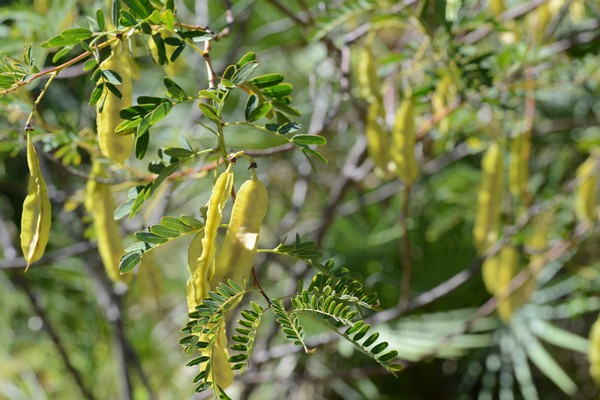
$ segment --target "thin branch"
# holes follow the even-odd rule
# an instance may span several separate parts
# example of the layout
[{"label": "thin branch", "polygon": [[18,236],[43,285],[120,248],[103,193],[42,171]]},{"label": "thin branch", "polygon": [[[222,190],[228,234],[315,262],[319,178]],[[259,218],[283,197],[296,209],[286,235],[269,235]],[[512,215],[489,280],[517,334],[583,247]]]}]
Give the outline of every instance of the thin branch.
[{"label": "thin branch", "polygon": [[402,192],[403,196],[402,201],[402,205],[400,213],[400,222],[403,233],[402,236],[400,254],[402,261],[402,278],[400,292],[400,302],[402,307],[408,307],[409,304],[410,294],[412,269],[410,255],[410,242],[408,220],[408,212],[410,201],[411,185],[405,185],[404,189]]},{"label": "thin branch", "polygon": [[275,7],[285,15],[297,24],[302,27],[306,28],[309,25],[305,21],[301,19],[292,11],[280,2],[277,0],[266,0]]},{"label": "thin branch", "polygon": [[223,38],[228,36],[231,32],[235,21],[233,11],[233,5],[231,0],[225,0],[226,9],[225,14],[227,25],[215,36],[215,40],[219,40]]},{"label": "thin branch", "polygon": [[[0,91],[0,96],[12,92],[16,90],[20,87],[31,83],[35,80],[43,76],[60,72],[62,70],[92,55],[93,53],[87,51],[58,66],[46,69],[30,76],[25,80],[17,82],[9,88]],[[98,50],[106,47],[118,39],[116,37],[110,39],[103,43],[95,46],[93,50]]]},{"label": "thin branch", "polygon": [[[97,245],[95,243],[87,242],[80,242],[75,244],[52,252],[48,252],[39,260],[35,264],[37,265],[48,264],[67,258],[81,255],[97,249]],[[26,260],[22,257],[17,258],[0,260],[0,269],[4,269],[25,268],[27,264]]]}]

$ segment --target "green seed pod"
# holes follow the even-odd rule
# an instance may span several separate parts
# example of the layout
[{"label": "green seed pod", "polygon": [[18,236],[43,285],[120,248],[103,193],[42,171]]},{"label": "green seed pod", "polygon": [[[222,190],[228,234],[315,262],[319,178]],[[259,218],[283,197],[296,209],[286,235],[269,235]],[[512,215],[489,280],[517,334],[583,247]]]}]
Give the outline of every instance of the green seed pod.
[{"label": "green seed pod", "polygon": [[379,175],[386,176],[389,172],[389,164],[391,160],[389,145],[388,135],[385,128],[385,118],[383,104],[379,101],[374,101],[369,108],[365,125],[365,132],[367,140],[369,155],[375,166],[375,170]]},{"label": "green seed pod", "polygon": [[230,279],[239,284],[248,279],[257,249],[259,235],[262,222],[266,214],[268,205],[268,193],[265,185],[256,177],[256,173],[252,169],[252,177],[242,185],[238,192],[225,238],[217,260],[215,272],[211,282],[211,288],[215,288],[221,283],[225,283]]},{"label": "green seed pod", "polygon": [[121,275],[119,271],[120,258],[124,253],[124,247],[117,222],[114,218],[114,213],[116,206],[113,196],[108,185],[96,181],[95,177],[106,177],[103,164],[96,160],[93,165],[91,173],[86,188],[85,206],[92,217],[98,243],[98,249],[105,269],[112,282],[129,282],[131,275]]},{"label": "green seed pod", "polygon": [[214,266],[218,250],[216,238],[218,229],[221,223],[222,215],[224,206],[230,195],[233,182],[233,175],[230,164],[224,172],[219,177],[216,182],[211,196],[208,203],[207,217],[201,242],[202,248],[201,254],[191,269],[193,272],[188,283],[188,308],[191,313],[202,301],[210,287],[210,283],[214,274],[215,266]]},{"label": "green seed pod", "polygon": [[27,135],[27,160],[30,174],[28,188],[28,193],[24,201],[21,222],[21,233],[20,237],[22,250],[27,264],[27,269],[31,263],[40,259],[43,255],[50,235],[51,217],[51,206],[45,181],[42,175],[39,162],[36,151],[29,133]]},{"label": "green seed pod", "polygon": [[590,375],[596,384],[600,385],[600,316],[592,326],[590,330],[589,337],[590,345],[588,353],[588,357],[590,365]]},{"label": "green seed pod", "polygon": [[130,155],[133,149],[133,135],[120,135],[115,132],[116,127],[123,121],[119,115],[121,109],[132,106],[132,80],[131,76],[129,56],[126,51],[121,49],[123,43],[119,42],[112,49],[111,55],[99,65],[102,70],[110,70],[119,74],[122,79],[121,85],[117,86],[123,98],[120,99],[110,92],[107,92],[102,111],[100,112],[100,102],[98,102],[97,117],[97,128],[100,148],[103,154],[114,161],[122,164]]},{"label": "green seed pod", "polygon": [[379,97],[380,85],[377,73],[377,69],[374,60],[374,56],[372,50],[375,35],[372,31],[367,37],[364,47],[360,53],[357,71],[357,76],[358,86],[362,97],[369,100],[374,99]]},{"label": "green seed pod", "polygon": [[513,138],[511,145],[510,152],[509,179],[509,190],[514,197],[524,202],[528,200],[528,187],[529,173],[529,159],[531,144],[531,139],[530,134],[522,134]]},{"label": "green seed pod", "polygon": [[473,231],[475,247],[480,254],[484,254],[488,247],[497,240],[500,223],[503,182],[503,163],[502,154],[497,144],[493,142],[489,147],[484,156],[482,162],[482,183],[479,191],[477,212]]},{"label": "green seed pod", "polygon": [[578,184],[575,195],[575,210],[577,218],[581,221],[589,224],[597,220],[598,216],[597,210],[598,204],[598,181],[597,160],[595,156],[591,155],[577,170],[576,175],[578,182]]},{"label": "green seed pod", "polygon": [[415,181],[418,175],[418,168],[415,156],[415,121],[412,96],[411,98],[410,92],[404,99],[396,114],[392,134],[392,155],[396,165],[396,171],[401,180],[408,186],[412,185]]}]

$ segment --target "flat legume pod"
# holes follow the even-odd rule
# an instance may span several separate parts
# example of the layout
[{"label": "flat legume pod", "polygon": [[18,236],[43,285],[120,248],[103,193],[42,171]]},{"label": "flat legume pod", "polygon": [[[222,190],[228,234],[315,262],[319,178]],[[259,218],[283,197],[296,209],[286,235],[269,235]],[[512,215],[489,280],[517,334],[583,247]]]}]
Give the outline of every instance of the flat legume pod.
[{"label": "flat legume pod", "polygon": [[209,200],[207,214],[204,231],[201,241],[202,249],[199,257],[191,268],[193,272],[188,285],[188,308],[191,313],[202,301],[210,287],[210,283],[214,274],[216,257],[218,253],[218,248],[216,239],[218,229],[221,223],[222,215],[224,206],[230,195],[233,184],[233,175],[230,164],[227,168],[218,178],[214,186],[212,195]]},{"label": "flat legume pod", "polygon": [[392,156],[396,165],[396,171],[400,179],[407,185],[412,185],[416,180],[418,173],[418,169],[415,156],[415,121],[412,96],[408,93],[405,97],[400,107],[397,111],[392,132]]},{"label": "flat legume pod", "polygon": [[588,354],[588,358],[590,365],[590,375],[596,384],[600,385],[600,316],[592,326],[590,330],[589,337],[590,345]]},{"label": "flat legume pod", "polygon": [[28,188],[28,193],[24,201],[21,223],[21,233],[20,237],[22,250],[28,267],[33,262],[38,260],[43,256],[49,237],[51,222],[51,207],[45,181],[42,175],[39,162],[36,151],[29,133],[27,135],[27,160],[30,174]]},{"label": "flat legume pod", "polygon": [[593,223],[598,217],[597,209],[598,205],[598,196],[597,192],[598,188],[598,172],[596,156],[592,155],[577,169],[576,176],[578,180],[578,184],[575,195],[575,212],[579,220],[586,223]]},{"label": "flat legume pod", "polygon": [[105,156],[118,163],[122,163],[131,155],[133,148],[133,135],[120,135],[115,132],[116,127],[123,121],[119,115],[121,109],[132,106],[132,81],[129,57],[126,50],[122,49],[123,44],[119,41],[111,50],[111,55],[100,64],[102,71],[107,69],[118,73],[122,79],[122,83],[116,87],[121,91],[122,98],[120,99],[112,93],[107,91],[106,98],[101,113],[99,109],[100,103],[98,101],[97,116],[97,129],[99,140],[100,149]]},{"label": "flat legume pod", "polygon": [[478,196],[477,212],[473,231],[475,247],[481,255],[487,250],[488,246],[492,244],[497,240],[500,223],[503,182],[503,163],[502,154],[497,144],[492,142],[482,160],[482,181]]},{"label": "flat legume pod", "polygon": [[86,189],[86,195],[85,204],[88,211],[91,215],[93,219],[93,223],[98,243],[98,248],[104,267],[109,278],[114,282],[128,282],[130,279],[130,275],[121,275],[119,271],[120,258],[124,253],[124,247],[118,224],[114,217],[114,213],[116,205],[112,194],[109,185],[97,182],[95,178],[98,177],[102,178],[106,176],[102,163],[96,160],[93,165]]},{"label": "flat legume pod", "polygon": [[243,184],[238,192],[225,238],[217,260],[215,273],[211,281],[211,288],[216,288],[221,282],[225,283],[230,279],[240,284],[249,278],[257,248],[260,229],[268,207],[268,193],[264,184],[258,179],[254,170],[252,170],[252,177]]}]

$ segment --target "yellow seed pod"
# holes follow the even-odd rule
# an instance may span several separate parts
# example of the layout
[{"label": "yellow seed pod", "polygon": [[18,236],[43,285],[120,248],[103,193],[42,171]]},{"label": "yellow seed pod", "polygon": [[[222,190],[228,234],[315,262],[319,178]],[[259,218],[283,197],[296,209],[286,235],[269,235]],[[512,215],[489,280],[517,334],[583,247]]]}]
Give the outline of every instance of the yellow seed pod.
[{"label": "yellow seed pod", "polygon": [[140,293],[142,296],[149,297],[157,301],[160,299],[163,288],[163,279],[160,267],[155,260],[154,256],[155,252],[145,252],[141,260],[141,264],[137,275],[137,279],[139,286]]},{"label": "yellow seed pod", "polygon": [[505,5],[503,0],[489,0],[488,7],[490,14],[497,18],[505,11]]},{"label": "yellow seed pod", "polygon": [[97,182],[96,177],[102,178],[106,176],[103,164],[96,159],[93,165],[89,180],[86,186],[86,194],[85,205],[93,220],[93,224],[98,243],[98,248],[104,267],[109,278],[114,282],[130,282],[131,275],[121,275],[119,271],[120,258],[124,253],[124,247],[118,224],[114,217],[114,213],[116,205],[110,189],[109,185]]},{"label": "yellow seed pod", "polygon": [[250,272],[253,266],[253,262],[257,249],[260,229],[268,207],[268,193],[265,185],[257,177],[253,168],[251,178],[243,184],[238,192],[225,238],[217,260],[215,272],[211,282],[211,288],[215,288],[221,283],[225,283],[230,279],[241,285],[244,280],[248,280]]},{"label": "yellow seed pod", "polygon": [[576,172],[576,176],[578,181],[578,185],[575,194],[575,210],[577,218],[581,221],[587,223],[593,223],[598,217],[597,209],[598,205],[598,173],[597,158],[592,154],[584,163],[579,166]]},{"label": "yellow seed pod", "polygon": [[188,308],[190,312],[194,311],[197,305],[201,303],[210,287],[210,283],[214,274],[216,257],[218,252],[218,248],[216,239],[218,229],[221,223],[222,215],[224,206],[231,193],[233,182],[233,174],[230,164],[224,172],[218,177],[209,200],[206,220],[203,235],[201,241],[202,248],[201,253],[194,265],[190,268],[193,272],[188,283]]},{"label": "yellow seed pod", "polygon": [[524,203],[528,201],[528,187],[527,189],[529,178],[529,161],[531,145],[531,138],[530,134],[523,134],[513,137],[510,149],[509,182],[509,189],[511,193],[515,198],[519,199]]},{"label": "yellow seed pod", "polygon": [[404,183],[409,186],[415,182],[418,174],[418,169],[415,157],[415,121],[413,105],[413,101],[410,92],[405,97],[396,114],[392,132],[392,156],[395,162],[397,174]]},{"label": "yellow seed pod", "polygon": [[[169,63],[163,65],[164,70],[168,77],[173,78],[179,76],[187,67],[184,57],[180,55],[174,62],[170,61],[172,55],[176,48],[176,47],[165,44],[166,54]],[[153,58],[158,65],[159,60],[158,51],[154,40],[150,39],[148,42],[151,53]],[[161,29],[157,32],[160,33],[163,39],[174,35],[166,29]]]},{"label": "yellow seed pod", "polygon": [[589,337],[590,345],[588,353],[588,357],[590,365],[590,375],[596,384],[600,385],[600,316],[592,326],[590,330]]},{"label": "yellow seed pod", "polygon": [[389,165],[391,161],[389,146],[388,135],[385,128],[385,117],[383,104],[376,100],[370,106],[367,115],[365,126],[365,131],[368,147],[368,153],[374,164],[376,173],[384,177],[388,175],[389,171]]},{"label": "yellow seed pod", "polygon": [[367,37],[365,44],[360,53],[357,69],[357,79],[361,97],[368,99],[374,99],[379,98],[380,84],[377,72],[377,68],[374,59],[372,48],[375,36],[374,32],[371,32]]},{"label": "yellow seed pod", "polygon": [[40,259],[43,255],[50,235],[51,217],[51,206],[45,181],[42,175],[39,162],[36,151],[31,138],[31,134],[27,132],[27,159],[30,176],[29,175],[28,193],[24,201],[21,222],[21,231],[20,238],[22,250],[27,264],[27,269],[31,263]]},{"label": "yellow seed pod", "polygon": [[585,10],[585,0],[572,0],[572,1],[569,7],[569,13],[572,20],[576,23],[582,22],[585,18],[586,11]]},{"label": "yellow seed pod", "polygon": [[478,196],[477,213],[473,230],[475,247],[480,254],[483,254],[489,246],[497,240],[500,222],[503,182],[503,163],[502,154],[497,144],[492,142],[482,160],[482,181]]},{"label": "yellow seed pod", "polygon": [[[434,92],[432,96],[432,111],[436,114],[444,110],[448,103],[447,100],[447,94],[449,90],[450,80],[449,76],[445,76],[439,80],[437,84]],[[449,130],[449,118],[445,116],[438,124],[439,130],[441,134],[446,135]]]},{"label": "yellow seed pod", "polygon": [[100,64],[102,71],[107,69],[118,73],[122,79],[122,84],[117,86],[123,97],[120,99],[107,90],[102,112],[100,112],[100,105],[101,101],[97,103],[97,127],[100,149],[105,156],[118,163],[122,163],[131,155],[133,148],[133,135],[120,135],[115,132],[116,127],[123,121],[119,115],[121,109],[132,106],[132,82],[129,57],[127,51],[122,49],[123,45],[120,41],[111,48],[111,55]]},{"label": "yellow seed pod", "polygon": [[529,297],[529,289],[526,289],[522,286],[509,295],[507,295],[511,283],[519,271],[520,262],[518,253],[514,246],[508,245],[501,249],[498,254],[485,260],[482,269],[482,276],[485,286],[489,293],[499,298],[497,310],[500,317],[504,322],[509,322],[512,316],[513,312],[525,303]]}]

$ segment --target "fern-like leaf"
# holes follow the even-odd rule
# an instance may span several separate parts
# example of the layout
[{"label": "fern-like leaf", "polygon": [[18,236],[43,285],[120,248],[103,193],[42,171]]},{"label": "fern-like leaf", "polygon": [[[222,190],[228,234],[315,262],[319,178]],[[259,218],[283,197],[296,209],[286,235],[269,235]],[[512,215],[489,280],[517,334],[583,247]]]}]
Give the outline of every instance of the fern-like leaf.
[{"label": "fern-like leaf", "polygon": [[236,343],[230,346],[230,348],[239,353],[230,357],[229,361],[233,364],[232,369],[237,370],[241,373],[248,365],[254,345],[256,333],[260,323],[264,311],[261,306],[253,302],[251,302],[252,309],[241,310],[241,318],[238,322],[238,326],[236,329],[237,335],[233,335],[232,340]]},{"label": "fern-like leaf", "polygon": [[264,249],[259,251],[264,252],[268,252],[278,254],[286,255],[306,263],[324,274],[338,277],[342,277],[348,275],[348,271],[346,268],[336,267],[332,259],[323,264],[317,261],[322,257],[322,253],[316,250],[316,243],[311,241],[301,242],[299,235],[296,235],[295,241],[290,244],[284,244],[286,238],[274,249]]},{"label": "fern-like leaf", "polygon": [[335,298],[338,301],[348,304],[354,304],[357,308],[362,307],[376,310],[379,304],[376,293],[371,293],[367,294],[365,288],[361,283],[346,276],[342,277],[329,276],[322,273],[318,273],[313,278],[307,290],[309,293],[313,293]]},{"label": "fern-like leaf", "polygon": [[274,299],[271,304],[271,308],[276,317],[277,321],[281,326],[286,338],[298,346],[302,346],[307,354],[311,354],[316,351],[313,349],[309,349],[304,341],[304,329],[295,314],[288,314],[285,309],[282,301],[278,299]]},{"label": "fern-like leaf", "polygon": [[352,319],[357,315],[357,311],[351,309],[351,307],[340,302],[336,302],[332,296],[329,296],[310,294],[304,289],[301,294],[291,299],[295,314],[297,312],[308,314],[314,314],[318,317],[327,319],[331,319],[342,325],[352,325]]},{"label": "fern-like leaf", "polygon": [[[191,354],[197,349],[202,355],[191,360],[187,365],[191,366],[198,365],[201,369],[194,379],[194,383],[197,383],[196,392],[201,392],[213,386],[208,378],[213,374],[212,366],[214,349],[224,324],[224,316],[235,307],[239,301],[250,289],[245,289],[230,279],[227,284],[222,283],[213,291],[209,291],[201,304],[197,306],[195,311],[189,314],[190,320],[181,331],[187,335],[178,342],[183,347],[186,354]],[[222,389],[216,385],[212,388],[217,398],[228,398]]]},{"label": "fern-like leaf", "polygon": [[119,268],[121,273],[125,273],[130,271],[137,266],[145,252],[187,234],[198,232],[204,228],[203,222],[190,215],[181,215],[179,218],[166,216],[161,219],[160,224],[150,226],[146,231],[138,231],[133,236],[138,240],[126,246],[125,253],[121,258]]}]

